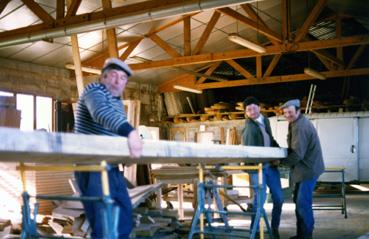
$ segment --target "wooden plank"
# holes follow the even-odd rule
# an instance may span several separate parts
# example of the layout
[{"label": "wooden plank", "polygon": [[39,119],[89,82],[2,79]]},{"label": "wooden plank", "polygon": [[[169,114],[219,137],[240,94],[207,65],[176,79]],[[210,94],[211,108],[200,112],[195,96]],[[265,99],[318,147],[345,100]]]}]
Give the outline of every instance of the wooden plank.
[{"label": "wooden plank", "polygon": [[232,60],[226,60],[227,63],[240,73],[246,78],[250,78],[254,77],[251,73],[244,68],[235,61],[231,59]]},{"label": "wooden plank", "polygon": [[281,43],[281,38],[278,33],[275,32],[264,26],[259,24],[255,21],[252,20],[245,16],[230,8],[226,7],[227,8],[221,8],[217,10],[224,14],[225,14],[245,24],[264,35],[274,40],[279,43]]},{"label": "wooden plank", "polygon": [[347,64],[347,69],[351,69],[357,61],[358,59],[362,54],[363,53],[366,46],[367,45],[360,45],[357,49],[354,55],[351,59],[348,65]]},{"label": "wooden plank", "polygon": [[[118,58],[118,54],[119,54],[117,45],[117,41],[115,28],[111,28],[106,30],[106,34],[107,38],[108,46],[109,57],[113,57]],[[112,9],[112,5],[111,0],[102,0],[103,11],[104,10],[110,10]]]},{"label": "wooden plank", "polygon": [[166,52],[169,56],[174,57],[180,57],[181,55],[166,42],[156,34],[151,34],[150,37],[150,39],[154,42]]},{"label": "wooden plank", "polygon": [[80,96],[82,93],[84,88],[83,81],[83,77],[81,61],[79,49],[78,40],[77,34],[76,36],[75,34],[71,36],[72,51],[73,55],[73,59],[75,70],[76,81],[78,93]]},{"label": "wooden plank", "polygon": [[[210,76],[214,71],[221,63],[222,62],[216,62],[211,66],[209,67],[207,71],[206,71],[204,75],[206,75]],[[206,76],[201,76],[203,77],[200,77],[198,81],[195,83],[199,84],[203,83],[207,78]]]},{"label": "wooden plank", "polygon": [[296,43],[302,41],[300,40],[304,39],[310,27],[316,20],[323,9],[327,1],[328,0],[319,0],[314,7],[302,26],[298,31],[295,41]]},{"label": "wooden plank", "polygon": [[205,145],[194,143],[169,141],[143,140],[143,148],[142,157],[138,159],[130,158],[126,137],[118,137],[62,133],[52,133],[36,131],[31,132],[8,128],[0,128],[0,137],[3,141],[0,145],[0,162],[22,162],[37,163],[60,164],[71,164],[75,163],[84,164],[95,164],[105,160],[109,163],[144,164],[151,163],[204,163],[211,164],[237,162],[244,162],[248,163],[265,162],[278,158],[284,158],[287,154],[286,149],[281,148],[263,147],[251,147],[239,145],[230,146],[220,145]]},{"label": "wooden plank", "polygon": [[184,55],[188,56],[191,55],[191,16],[184,18],[183,22],[184,34]]},{"label": "wooden plank", "polygon": [[195,47],[193,54],[196,55],[200,53],[203,47],[207,41],[213,29],[221,15],[219,12],[215,11],[212,16],[205,29]]},{"label": "wooden plank", "polygon": [[281,54],[278,54],[274,56],[268,67],[263,76],[264,78],[271,75],[271,74],[278,62],[281,56]]},{"label": "wooden plank", "polygon": [[[245,12],[249,15],[250,18],[267,29],[271,30],[261,18],[258,14],[259,13],[256,13],[254,9],[253,9],[251,4],[242,4],[241,6]],[[270,37],[266,37],[275,45],[278,45],[279,43],[277,41]]]},{"label": "wooden plank", "polygon": [[54,18],[49,15],[46,11],[33,0],[22,0],[25,5],[38,17],[46,24],[49,26],[53,26],[55,22]]}]

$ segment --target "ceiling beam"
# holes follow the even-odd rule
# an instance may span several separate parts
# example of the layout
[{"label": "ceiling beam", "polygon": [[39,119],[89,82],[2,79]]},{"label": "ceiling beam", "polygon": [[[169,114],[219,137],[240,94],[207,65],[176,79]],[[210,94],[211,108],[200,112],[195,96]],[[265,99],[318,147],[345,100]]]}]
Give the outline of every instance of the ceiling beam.
[{"label": "ceiling beam", "polygon": [[10,1],[11,0],[4,0],[0,1],[0,15],[6,7],[7,5]]},{"label": "ceiling beam", "polygon": [[143,39],[138,39],[140,40],[137,40],[129,44],[128,48],[124,51],[120,57],[120,59],[124,61],[125,60],[129,57],[129,56],[142,40]]},{"label": "ceiling beam", "polygon": [[305,38],[306,34],[307,34],[310,27],[316,20],[326,4],[327,0],[318,0],[318,1],[312,10],[302,26],[297,32],[297,37],[296,35],[295,41],[296,43],[301,41],[301,40]]},{"label": "ceiling beam", "polygon": [[64,18],[65,14],[65,0],[57,0],[56,14],[56,18],[57,20],[62,19]]},{"label": "ceiling beam", "polygon": [[259,80],[262,76],[262,56],[258,55],[257,57],[256,55],[256,76]]},{"label": "ceiling beam", "polygon": [[72,1],[69,5],[67,13],[65,18],[72,18],[70,17],[75,16],[82,1],[83,0],[72,0]]},{"label": "ceiling beam", "polygon": [[[229,0],[225,1],[203,0],[193,0],[189,1],[177,0],[166,0],[164,5],[163,0],[151,0],[118,7],[112,9],[86,13],[75,16],[71,16],[72,10],[69,11],[64,19],[57,20],[54,27],[45,26],[45,24],[40,24],[29,26],[7,31],[0,33],[0,47],[13,45],[41,40],[46,37],[53,38],[62,37],[80,33],[105,29],[129,24],[147,22],[183,14],[189,14],[200,11],[249,2],[251,0]],[[77,1],[73,2],[76,6]]]},{"label": "ceiling beam", "polygon": [[235,61],[231,59],[230,60],[226,60],[227,63],[240,73],[246,78],[252,78],[255,76],[253,75],[248,71],[240,65]]},{"label": "ceiling beam", "polygon": [[[273,76],[269,76],[262,80],[254,78],[253,79],[235,80],[224,82],[219,82],[205,83],[196,85],[197,89],[209,89],[222,88],[253,85],[279,83],[292,82],[310,80],[317,80],[313,77],[305,74],[292,74],[294,75]],[[330,71],[320,72],[328,78],[332,78],[349,76],[368,75],[369,73],[369,68],[357,68],[359,69],[341,70]]]},{"label": "ceiling beam", "polygon": [[262,54],[256,52],[252,50],[247,49],[223,52],[188,56],[177,57],[172,59],[167,59],[135,64],[130,65],[133,70],[141,70],[145,69],[167,67],[189,65],[225,60],[243,58],[248,58],[255,57],[259,55],[272,55],[290,52],[297,52],[321,49],[332,48],[339,46],[343,47],[348,46],[365,44],[369,44],[369,35],[360,35],[358,36],[344,37],[340,39],[318,40],[302,42],[298,44],[293,43],[279,46],[266,46],[266,52]]},{"label": "ceiling beam", "polygon": [[257,23],[258,22],[254,21],[247,17],[230,8],[226,7],[227,8],[221,8],[216,10],[224,14],[237,20],[247,25],[251,28],[259,32],[267,37],[272,39],[278,42],[279,43],[281,43],[281,38],[278,33],[277,33],[262,25]]},{"label": "ceiling beam", "polygon": [[197,43],[193,52],[193,55],[196,55],[200,53],[203,47],[207,41],[213,29],[221,15],[219,12],[215,11],[214,12],[204,31],[201,36]]},{"label": "ceiling beam", "polygon": [[351,69],[355,64],[364,51],[364,50],[366,46],[367,45],[360,45],[356,51],[354,55],[351,59],[346,69]]},{"label": "ceiling beam", "polygon": [[[109,57],[113,57],[118,58],[119,54],[118,50],[116,34],[115,28],[109,28],[111,29],[106,29],[106,34],[107,38],[108,46]],[[102,0],[102,5],[104,10],[110,10],[112,9],[112,5],[111,0]]]},{"label": "ceiling beam", "polygon": [[[336,38],[338,38],[338,39],[342,37],[342,18],[339,16],[337,16],[336,21]],[[343,48],[341,47],[337,47],[336,52],[336,57],[343,62],[344,60],[343,52]],[[342,69],[346,68],[344,67],[346,66],[342,66]]]},{"label": "ceiling beam", "polygon": [[47,25],[49,26],[53,26],[55,22],[54,18],[49,15],[42,7],[33,0],[22,0],[22,1],[33,13]]},{"label": "ceiling beam", "polygon": [[278,55],[274,55],[274,56],[268,67],[263,76],[263,78],[270,76],[275,67],[278,63],[281,56],[281,54],[276,54]]},{"label": "ceiling beam", "polygon": [[216,62],[208,68],[208,70],[203,74],[206,75],[199,78],[199,79],[196,83],[196,84],[200,84],[204,82],[207,78],[206,76],[210,76],[216,69],[221,63],[221,61],[217,62]]},{"label": "ceiling beam", "polygon": [[173,48],[166,42],[156,34],[151,34],[150,37],[150,39],[160,47],[170,56],[174,58],[175,57],[180,57],[181,55]]},{"label": "ceiling beam", "polygon": [[[242,4],[241,6],[245,12],[249,15],[250,18],[267,29],[271,31],[271,30],[261,18],[258,14],[259,13],[256,13],[251,4]],[[267,36],[267,37],[274,45],[278,45],[279,43],[275,40],[272,38]]]},{"label": "ceiling beam", "polygon": [[187,17],[183,19],[184,38],[183,40],[184,42],[183,45],[184,43],[183,49],[184,47],[184,55],[187,56],[191,55],[191,17]]}]

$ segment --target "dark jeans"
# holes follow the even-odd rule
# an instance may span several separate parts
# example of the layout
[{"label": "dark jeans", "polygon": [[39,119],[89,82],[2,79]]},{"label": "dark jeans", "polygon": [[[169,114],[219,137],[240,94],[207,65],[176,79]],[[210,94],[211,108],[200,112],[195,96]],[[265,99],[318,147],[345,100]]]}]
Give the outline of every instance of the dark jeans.
[{"label": "dark jeans", "polygon": [[317,180],[317,176],[312,179],[304,180],[300,182],[295,184],[293,199],[296,206],[295,212],[297,221],[297,234],[298,238],[302,238],[303,239],[311,237],[313,232],[314,226],[314,219],[312,207],[313,199],[313,193]]},{"label": "dark jeans", "polygon": [[[272,215],[271,226],[274,230],[279,228],[282,209],[282,207],[284,200],[281,184],[279,171],[277,167],[272,167],[268,164],[263,166],[263,187],[261,197],[261,203],[264,204],[266,197],[266,185],[269,187],[272,198],[273,204]],[[254,195],[253,206],[253,210],[255,213],[257,208],[258,202],[258,195],[255,190]],[[258,173],[254,173],[250,175],[252,184],[257,184],[258,180]],[[253,215],[251,226],[252,227],[254,219]]]},{"label": "dark jeans", "polygon": [[[108,172],[110,192],[112,198],[119,209],[118,235],[120,239],[128,238],[133,226],[132,215],[132,208],[131,201],[129,197],[125,181],[121,173],[117,167],[115,167]],[[83,196],[103,196],[102,191],[101,174],[97,172],[76,172],[75,177],[81,192]],[[83,202],[85,213],[92,229],[91,238],[96,239],[103,239],[103,217],[102,210],[104,206],[102,203],[94,202]]]}]

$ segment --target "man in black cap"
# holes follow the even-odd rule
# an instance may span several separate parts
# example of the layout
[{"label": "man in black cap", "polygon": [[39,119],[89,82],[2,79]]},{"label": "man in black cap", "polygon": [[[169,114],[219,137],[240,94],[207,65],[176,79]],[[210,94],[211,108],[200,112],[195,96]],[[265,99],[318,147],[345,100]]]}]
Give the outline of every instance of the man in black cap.
[{"label": "man in black cap", "polygon": [[[142,142],[137,132],[129,123],[120,97],[124,90],[128,81],[128,77],[132,75],[132,71],[126,63],[116,58],[110,58],[105,61],[99,81],[86,86],[78,102],[76,115],[75,128],[75,133],[87,134],[117,136],[122,136],[127,137],[128,147],[130,151],[130,156],[134,158],[140,157],[142,149]],[[115,204],[119,208],[118,223],[118,239],[128,239],[133,226],[131,202],[124,179],[116,164],[108,172],[110,192]],[[97,172],[76,172],[75,177],[81,192],[83,196],[89,196],[102,197],[101,173]],[[103,229],[103,213],[102,215],[103,204],[99,202],[91,202],[85,201],[83,204],[87,218],[92,228],[91,238],[96,239],[103,239],[106,232]]]},{"label": "man in black cap", "polygon": [[[278,144],[274,139],[272,135],[269,119],[261,114],[260,111],[259,101],[254,97],[248,97],[244,100],[245,114],[246,118],[244,131],[243,132],[243,145],[249,146],[278,147]],[[271,225],[274,238],[279,239],[279,227],[283,201],[283,194],[281,186],[280,175],[278,168],[278,162],[269,163],[263,164],[263,186],[261,198],[261,204],[264,204],[266,197],[266,185],[269,187],[272,197],[273,204]],[[258,198],[258,194],[254,194],[253,207],[253,211],[256,212]],[[251,182],[255,185],[258,181],[258,175],[254,173],[250,175],[251,177]],[[254,217],[252,218],[251,228],[254,222]]]},{"label": "man in black cap", "polygon": [[288,135],[287,139],[288,143],[288,157],[281,162],[291,167],[291,180],[295,185],[293,199],[296,206],[295,212],[297,221],[297,235],[290,238],[293,239],[312,239],[314,224],[313,209],[312,211],[313,192],[318,178],[323,172],[325,167],[324,166],[320,141],[316,130],[313,125],[300,111],[300,102],[297,98],[286,102],[282,107],[284,116],[289,123],[288,128]]}]

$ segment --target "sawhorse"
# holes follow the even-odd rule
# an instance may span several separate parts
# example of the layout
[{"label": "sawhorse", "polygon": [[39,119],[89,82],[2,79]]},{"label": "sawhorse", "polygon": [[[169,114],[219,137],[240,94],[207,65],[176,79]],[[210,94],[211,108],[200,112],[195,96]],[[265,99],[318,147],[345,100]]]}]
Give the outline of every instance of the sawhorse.
[{"label": "sawhorse", "polygon": [[100,165],[75,165],[77,166],[63,165],[58,166],[40,165],[32,166],[21,164],[16,168],[20,171],[23,190],[22,196],[23,200],[22,213],[22,228],[21,239],[36,238],[68,238],[66,237],[42,235],[38,233],[37,229],[36,218],[38,211],[38,203],[36,203],[33,212],[33,216],[31,216],[30,198],[32,197],[27,193],[26,182],[26,177],[25,175],[26,171],[69,171],[92,172],[101,172],[102,187],[103,197],[87,197],[65,196],[37,195],[33,196],[34,198],[44,200],[60,200],[83,201],[87,201],[99,203],[104,203],[103,218],[104,225],[103,226],[104,239],[117,239],[117,232],[119,209],[118,207],[114,205],[114,202],[110,195],[108,175],[108,171],[111,167],[103,160]]},{"label": "sawhorse", "polygon": [[[203,239],[205,234],[233,237],[239,237],[255,239],[256,234],[258,230],[258,226],[260,223],[260,239],[264,239],[264,225],[261,218],[263,218],[270,238],[273,239],[273,237],[266,213],[261,202],[261,197],[257,197],[259,201],[256,209],[256,213],[242,212],[236,214],[246,215],[255,214],[255,217],[253,225],[250,231],[250,236],[245,237],[245,233],[237,234],[236,233],[232,234],[233,228],[229,226],[228,219],[229,212],[224,210],[218,192],[219,188],[225,188],[234,187],[231,185],[217,185],[212,182],[213,181],[205,183],[204,178],[204,170],[257,170],[258,172],[258,180],[257,185],[250,185],[255,190],[257,194],[261,195],[263,189],[262,178],[262,164],[255,166],[209,166],[199,165],[199,178],[197,190],[198,190],[197,203],[197,207],[193,219],[190,232],[187,239],[192,239],[195,234],[200,234],[200,238]],[[225,226],[219,230],[211,225],[212,221],[211,214],[216,213],[220,214]],[[211,209],[211,196],[214,197],[218,210]],[[204,220],[205,215],[209,227],[205,228]],[[201,226],[197,226],[198,222]]]}]

